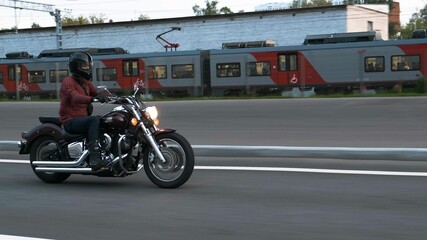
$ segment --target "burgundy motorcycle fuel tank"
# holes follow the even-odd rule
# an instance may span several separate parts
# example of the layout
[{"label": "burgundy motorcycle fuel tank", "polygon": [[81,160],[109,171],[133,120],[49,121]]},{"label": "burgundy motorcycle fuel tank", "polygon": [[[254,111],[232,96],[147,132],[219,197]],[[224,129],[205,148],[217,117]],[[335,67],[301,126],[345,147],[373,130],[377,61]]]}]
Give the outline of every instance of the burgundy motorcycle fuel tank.
[{"label": "burgundy motorcycle fuel tank", "polygon": [[108,113],[100,118],[100,127],[105,130],[115,132],[121,132],[128,127],[128,125],[130,122],[130,114],[124,111],[116,111]]}]

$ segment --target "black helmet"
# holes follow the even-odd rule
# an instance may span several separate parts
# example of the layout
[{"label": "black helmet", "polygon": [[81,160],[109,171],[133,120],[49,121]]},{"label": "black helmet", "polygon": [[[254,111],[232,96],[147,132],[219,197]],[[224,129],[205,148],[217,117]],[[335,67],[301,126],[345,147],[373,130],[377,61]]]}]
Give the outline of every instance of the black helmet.
[{"label": "black helmet", "polygon": [[90,80],[92,77],[92,71],[93,61],[92,57],[89,53],[85,52],[76,52],[71,55],[69,59],[69,68],[71,73],[76,75],[86,80]]}]

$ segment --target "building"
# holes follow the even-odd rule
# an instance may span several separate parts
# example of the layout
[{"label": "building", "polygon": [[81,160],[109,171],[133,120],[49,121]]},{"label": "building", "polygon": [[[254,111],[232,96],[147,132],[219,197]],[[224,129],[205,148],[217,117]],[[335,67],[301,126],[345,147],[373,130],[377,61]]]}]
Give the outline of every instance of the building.
[{"label": "building", "polygon": [[[299,45],[303,43],[306,35],[332,33],[377,31],[381,33],[383,39],[388,39],[389,8],[374,8],[363,5],[336,5],[336,6],[296,9],[282,9],[269,11],[251,12],[222,15],[185,17],[177,18],[110,23],[70,26],[63,27],[62,34],[62,48],[73,48],[96,47],[100,48],[121,47],[132,53],[139,52],[152,52],[165,51],[165,47],[156,41],[156,36],[173,28],[180,29],[180,31],[174,31],[162,36],[170,42],[181,45],[177,50],[214,49],[220,49],[223,43],[230,42],[239,42],[273,40],[279,45]],[[4,57],[8,52],[26,52],[36,56],[43,50],[57,48],[57,40],[54,26],[49,28],[23,29],[16,35],[13,30],[0,31],[0,57]]]}]

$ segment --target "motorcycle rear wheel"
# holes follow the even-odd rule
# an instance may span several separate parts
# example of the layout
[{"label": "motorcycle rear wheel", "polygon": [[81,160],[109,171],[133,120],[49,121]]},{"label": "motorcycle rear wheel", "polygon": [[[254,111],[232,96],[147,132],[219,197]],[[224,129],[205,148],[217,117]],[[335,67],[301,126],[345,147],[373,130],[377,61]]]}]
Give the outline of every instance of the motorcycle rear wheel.
[{"label": "motorcycle rear wheel", "polygon": [[177,188],[186,182],[192,174],[194,167],[194,154],[190,143],[181,135],[175,132],[161,134],[155,137],[156,142],[160,146],[160,150],[165,158],[166,162],[162,163],[151,148],[145,150],[143,160],[144,170],[148,177],[153,183],[162,188]]},{"label": "motorcycle rear wheel", "polygon": [[62,161],[59,157],[59,147],[57,142],[53,138],[49,137],[41,137],[35,141],[32,145],[30,153],[30,160],[31,166],[34,172],[38,178],[47,183],[60,183],[66,180],[71,174],[67,173],[45,172],[39,172],[35,170],[35,166],[33,165],[33,161]]}]

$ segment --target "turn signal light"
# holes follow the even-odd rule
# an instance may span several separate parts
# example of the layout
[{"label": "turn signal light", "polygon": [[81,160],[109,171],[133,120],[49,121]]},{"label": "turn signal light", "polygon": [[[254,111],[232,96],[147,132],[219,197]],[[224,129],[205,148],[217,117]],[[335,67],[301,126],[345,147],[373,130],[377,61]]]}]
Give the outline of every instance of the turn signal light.
[{"label": "turn signal light", "polygon": [[137,126],[138,122],[139,121],[135,118],[132,118],[131,121],[131,125],[133,126]]}]

